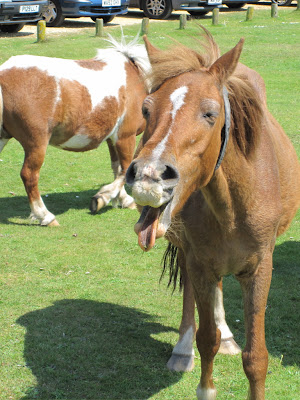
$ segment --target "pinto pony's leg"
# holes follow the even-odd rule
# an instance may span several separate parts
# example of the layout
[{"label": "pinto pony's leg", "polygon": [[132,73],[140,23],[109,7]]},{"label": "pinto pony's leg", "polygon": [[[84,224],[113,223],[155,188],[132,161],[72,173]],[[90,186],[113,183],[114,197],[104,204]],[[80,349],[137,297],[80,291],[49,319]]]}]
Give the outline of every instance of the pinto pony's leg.
[{"label": "pinto pony's leg", "polygon": [[240,354],[241,350],[237,343],[234,341],[233,335],[226,322],[224,308],[223,303],[223,299],[222,280],[218,284],[215,295],[215,301],[214,314],[217,327],[221,332],[221,342],[220,347],[218,352],[222,354],[226,354],[231,355]]},{"label": "pinto pony's leg", "polygon": [[53,214],[48,211],[41,198],[38,188],[39,172],[44,160],[46,150],[46,146],[42,147],[38,147],[33,150],[26,149],[24,163],[21,172],[21,177],[23,181],[28,198],[31,210],[30,219],[37,219],[41,225],[48,226],[54,226],[59,225],[55,218]]},{"label": "pinto pony's leg", "polygon": [[[123,149],[117,142],[115,146],[109,138],[107,142],[109,148],[111,161],[111,165],[113,170],[114,176],[114,181],[110,184],[103,186],[97,194],[93,196],[90,205],[90,209],[92,213],[95,213],[105,206],[111,201],[113,202],[113,205],[119,201],[121,207],[126,208],[135,208],[135,204],[133,198],[127,194],[124,187],[125,181],[125,173],[132,159],[133,155],[134,143],[133,146],[133,150],[129,149],[128,156],[128,161],[123,161],[124,156],[123,153]],[[133,140],[135,144],[135,136]],[[125,160],[127,159],[125,156]]]},{"label": "pinto pony's leg", "polygon": [[272,269],[272,256],[270,253],[257,269],[257,273],[250,277],[239,278],[240,283],[243,291],[245,319],[246,337],[246,345],[242,353],[243,365],[245,373],[249,381],[250,386],[249,391],[249,400],[265,400],[265,382],[268,364],[268,353],[265,342],[265,312],[268,294],[271,281]]},{"label": "pinto pony's leg", "polygon": [[1,138],[1,134],[0,137],[0,154],[7,143],[9,139]]},{"label": "pinto pony's leg", "polygon": [[195,337],[196,330],[195,315],[195,302],[193,292],[193,288],[187,274],[183,252],[179,248],[178,253],[178,262],[180,266],[183,282],[183,307],[182,318],[179,330],[179,339],[173,350],[172,355],[167,364],[168,370],[179,371],[191,371],[194,367],[194,351],[193,344]]}]

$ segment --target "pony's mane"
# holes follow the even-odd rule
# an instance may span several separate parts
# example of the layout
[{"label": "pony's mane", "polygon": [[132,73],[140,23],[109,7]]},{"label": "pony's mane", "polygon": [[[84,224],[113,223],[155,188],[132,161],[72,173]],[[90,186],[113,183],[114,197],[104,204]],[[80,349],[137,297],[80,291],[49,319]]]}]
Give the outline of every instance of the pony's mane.
[{"label": "pony's mane", "polygon": [[[130,42],[126,43],[125,37],[122,30],[121,38],[119,42],[108,33],[108,39],[105,39],[109,44],[108,48],[104,49],[98,49],[96,58],[100,60],[105,60],[106,57],[109,57],[109,52],[116,52],[121,54],[134,64],[139,70],[146,84],[147,83],[146,76],[150,73],[151,67],[147,52],[145,46],[137,43],[139,39],[139,34]],[[150,89],[147,84],[148,90]]]},{"label": "pony's mane", "polygon": [[[250,158],[258,142],[259,138],[263,112],[261,104],[261,100],[257,91],[248,79],[246,75],[240,76],[233,74],[229,79],[226,84],[229,94],[229,99],[231,107],[231,133],[237,146],[246,158]],[[166,50],[154,52],[151,56],[151,69],[147,78],[151,83],[151,92],[155,91],[167,80],[187,72],[206,71],[220,56],[220,51],[218,46],[209,32],[203,28],[204,32],[203,36],[205,40],[193,39],[200,49],[196,51],[176,42],[175,46]]]}]

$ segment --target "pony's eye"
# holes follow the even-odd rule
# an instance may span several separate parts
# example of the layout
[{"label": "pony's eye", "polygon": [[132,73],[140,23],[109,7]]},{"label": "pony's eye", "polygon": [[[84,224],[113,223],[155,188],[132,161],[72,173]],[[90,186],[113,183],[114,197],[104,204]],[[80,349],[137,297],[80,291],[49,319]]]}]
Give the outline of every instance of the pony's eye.
[{"label": "pony's eye", "polygon": [[215,112],[211,112],[209,111],[203,114],[203,118],[211,125],[214,125],[215,122],[218,114]]},{"label": "pony's eye", "polygon": [[146,105],[143,105],[142,108],[142,113],[144,118],[147,119],[149,116],[149,110]]}]

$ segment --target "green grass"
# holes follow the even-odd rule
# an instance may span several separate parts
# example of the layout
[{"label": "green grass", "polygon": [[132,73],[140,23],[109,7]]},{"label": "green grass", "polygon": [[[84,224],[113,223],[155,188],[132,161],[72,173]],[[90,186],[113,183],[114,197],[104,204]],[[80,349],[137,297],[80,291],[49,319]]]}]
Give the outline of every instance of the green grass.
[{"label": "green grass", "polygon": [[[1,256],[0,289],[1,314],[0,321],[0,400],[64,399],[69,400],[127,399],[178,400],[194,398],[200,372],[200,361],[197,355],[195,371],[184,374],[168,372],[165,365],[176,341],[181,312],[181,296],[178,292],[172,296],[165,286],[166,280],[159,286],[160,262],[166,244],[163,240],[158,241],[154,250],[145,254],[138,248],[133,226],[138,216],[136,211],[107,208],[93,217],[88,210],[90,198],[100,186],[113,180],[106,145],[85,154],[61,152],[49,147],[41,174],[40,189],[47,206],[56,216],[61,225],[56,229],[44,228],[28,223],[29,207],[19,174],[23,159],[23,151],[18,143],[11,141],[0,155],[0,252]],[[286,131],[300,155],[299,122],[299,56],[299,13],[280,10],[279,19],[271,20],[268,11],[256,11],[253,22],[245,22],[245,13],[221,14],[220,26],[212,27],[210,18],[200,20],[213,34],[223,52],[234,46],[242,35],[246,38],[242,61],[260,72],[266,82],[269,107]],[[274,255],[274,271],[266,315],[266,336],[270,357],[266,388],[267,400],[299,400],[299,293],[300,216],[299,212],[289,231],[278,239]],[[103,39],[93,37],[90,32],[51,38],[44,44],[35,44],[32,38],[1,38],[1,62],[15,54],[28,53],[70,58],[88,58],[94,56],[96,48],[105,46]],[[247,382],[243,373],[240,356],[230,357],[218,355],[215,361],[214,374],[219,400],[246,399]],[[244,343],[243,312],[239,286],[231,276],[224,282],[225,302],[227,320],[241,347]],[[179,21],[165,23],[150,24],[149,38],[156,46],[165,47],[175,38],[191,46],[198,29],[192,22],[185,31],[178,30]],[[139,27],[131,26],[124,29],[126,37],[134,37]],[[120,30],[110,28],[109,32],[118,37]]]}]

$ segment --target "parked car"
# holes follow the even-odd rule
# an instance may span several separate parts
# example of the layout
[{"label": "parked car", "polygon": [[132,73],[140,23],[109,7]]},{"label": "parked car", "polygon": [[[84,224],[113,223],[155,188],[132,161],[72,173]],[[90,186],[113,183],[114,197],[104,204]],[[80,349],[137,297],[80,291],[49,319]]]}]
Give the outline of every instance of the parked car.
[{"label": "parked car", "polygon": [[211,11],[215,8],[221,6],[223,0],[157,0],[130,0],[129,7],[133,7],[141,9],[146,17],[154,19],[167,19],[171,14],[173,10],[184,10],[189,12],[193,16],[197,16],[204,15]]},{"label": "parked car", "polygon": [[47,26],[54,27],[60,26],[63,22],[65,17],[69,18],[88,17],[95,21],[98,18],[102,18],[105,24],[113,20],[114,16],[128,13],[128,8],[129,0],[49,0],[49,5],[47,10],[44,14],[44,18]]},{"label": "parked car", "polygon": [[[258,3],[260,0],[250,0],[246,1],[236,0],[215,0],[147,0],[130,0],[129,8],[138,8],[143,11],[144,15],[149,18],[156,19],[167,19],[171,14],[173,10],[183,10],[188,11],[191,15],[196,17],[207,14],[210,11],[217,7],[219,8],[223,5],[225,5],[229,8],[240,8],[249,3]],[[277,3],[279,6],[291,4],[292,0],[270,0],[274,3]]]},{"label": "parked car", "polygon": [[44,13],[48,6],[48,0],[27,0],[23,1],[13,0],[0,0],[0,31],[10,33],[19,32],[27,22],[34,22],[38,21],[42,19]]}]

